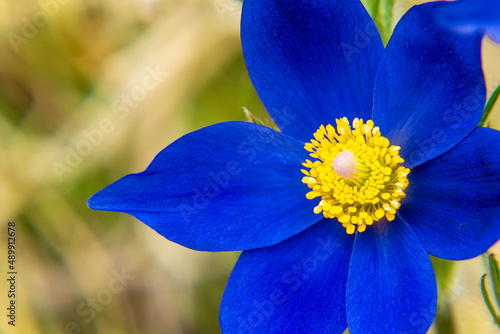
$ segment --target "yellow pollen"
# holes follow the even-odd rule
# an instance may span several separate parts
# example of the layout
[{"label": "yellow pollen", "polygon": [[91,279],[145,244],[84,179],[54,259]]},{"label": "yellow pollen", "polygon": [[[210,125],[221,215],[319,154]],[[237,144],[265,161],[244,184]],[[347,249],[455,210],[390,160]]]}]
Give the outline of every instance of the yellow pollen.
[{"label": "yellow pollen", "polygon": [[388,139],[382,136],[378,127],[374,127],[373,121],[369,120],[365,123],[360,119],[354,119],[351,127],[347,118],[336,120],[336,128],[329,124],[325,128],[322,124],[314,135],[314,139],[305,144],[305,148],[316,161],[307,160],[303,165],[309,170],[301,169],[306,176],[301,180],[312,190],[305,195],[307,199],[321,198],[319,203],[314,209],[314,213],[318,214],[322,213],[327,218],[337,218],[338,222],[342,224],[348,234],[365,231],[367,227],[385,217],[389,221],[394,220],[397,209],[401,206],[400,202],[406,195],[404,191],[408,185],[407,175],[411,171],[403,166],[398,166],[405,161],[399,156],[400,146],[391,146]]}]

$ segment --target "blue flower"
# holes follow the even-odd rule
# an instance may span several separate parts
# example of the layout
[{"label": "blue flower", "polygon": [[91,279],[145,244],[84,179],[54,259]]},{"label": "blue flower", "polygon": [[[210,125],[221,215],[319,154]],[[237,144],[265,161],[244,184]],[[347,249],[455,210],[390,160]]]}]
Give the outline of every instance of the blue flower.
[{"label": "blue flower", "polygon": [[435,317],[437,298],[436,281],[428,254],[451,260],[469,259],[483,253],[500,238],[500,132],[478,126],[485,100],[485,87],[480,54],[481,33],[464,36],[435,23],[432,14],[440,3],[430,3],[414,7],[400,20],[385,50],[374,23],[359,1],[347,0],[246,0],[242,9],[241,38],[248,71],[259,96],[281,131],[245,122],[220,123],[187,134],[160,152],[144,172],[125,176],[93,196],[88,203],[92,209],[130,213],[168,239],[192,249],[207,251],[243,251],[230,277],[221,303],[220,322],[223,333],[342,333],[348,325],[352,334],[381,333],[425,333]]},{"label": "blue flower", "polygon": [[478,32],[486,33],[495,43],[500,43],[500,1],[496,0],[460,0],[447,3],[437,9],[436,14],[437,18],[441,23],[464,33]]}]

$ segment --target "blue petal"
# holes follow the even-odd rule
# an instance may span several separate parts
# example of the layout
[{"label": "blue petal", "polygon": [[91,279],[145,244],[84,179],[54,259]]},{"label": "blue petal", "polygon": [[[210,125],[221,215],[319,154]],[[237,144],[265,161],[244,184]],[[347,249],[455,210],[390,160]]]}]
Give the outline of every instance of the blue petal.
[{"label": "blue petal", "polygon": [[313,227],[273,247],[243,252],[231,274],[222,299],[220,313],[220,322],[223,333],[343,333],[347,326],[345,314],[345,295],[349,262],[354,238],[346,234],[344,228],[335,220],[324,219]]},{"label": "blue petal", "polygon": [[408,176],[410,183],[407,189],[407,198],[403,200],[400,212],[416,232],[428,252],[437,257],[454,260],[468,259],[482,254],[500,238],[500,131],[484,128],[477,128],[472,134],[456,147],[445,154],[413,170]]},{"label": "blue petal", "polygon": [[426,333],[436,315],[437,299],[437,289],[435,277],[430,259],[415,233],[403,219],[397,217],[394,221],[388,222],[384,219],[367,228],[365,232],[356,234],[353,252],[349,270],[346,307],[349,329],[351,334],[382,333],[392,333],[396,334],[407,333]]},{"label": "blue petal", "polygon": [[302,182],[301,164],[308,156],[301,142],[268,128],[259,125],[241,122],[228,122],[214,125],[186,135],[164,149],[144,172],[126,176],[94,195],[88,202],[92,209],[130,213],[170,240],[193,249],[210,251],[243,250],[273,245],[305,229],[322,218],[313,213],[314,201],[307,200],[305,194],[310,190]]},{"label": "blue petal", "polygon": [[374,123],[379,126],[383,135],[389,138],[392,144],[401,146],[401,155],[409,167],[417,166],[442,154],[456,145],[468,135],[480,121],[485,101],[485,86],[481,63],[481,35],[467,36],[454,32],[434,22],[432,12],[441,3],[435,2],[412,7],[398,24],[383,56],[375,82]]},{"label": "blue petal", "polygon": [[241,36],[244,54],[249,74],[258,94],[270,114],[284,133],[305,141],[310,140],[320,124],[334,123],[335,118],[347,117],[351,120],[356,117],[371,118],[374,78],[383,49],[383,45],[376,26],[360,2],[349,0],[317,0],[313,1],[295,0],[245,0],[243,7],[241,27]]},{"label": "blue petal", "polygon": [[488,33],[488,37],[495,42],[500,44],[500,25],[492,27],[490,27],[487,32]]},{"label": "blue petal", "polygon": [[495,27],[500,28],[500,1],[496,0],[461,0],[459,1],[447,2],[436,9],[436,19],[442,24],[448,27],[464,33],[479,32],[483,32],[489,28]]}]

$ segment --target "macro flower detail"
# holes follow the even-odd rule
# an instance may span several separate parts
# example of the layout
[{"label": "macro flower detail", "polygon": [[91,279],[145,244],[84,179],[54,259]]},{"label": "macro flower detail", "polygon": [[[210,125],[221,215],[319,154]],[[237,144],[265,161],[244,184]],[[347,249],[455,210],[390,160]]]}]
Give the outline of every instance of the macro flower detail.
[{"label": "macro flower detail", "polygon": [[365,231],[367,226],[385,217],[389,221],[393,221],[401,200],[405,195],[404,191],[408,185],[407,176],[410,170],[402,166],[398,167],[404,161],[398,154],[400,147],[391,145],[387,138],[381,136],[379,128],[370,120],[365,123],[361,120],[355,118],[352,130],[346,118],[337,120],[337,130],[332,125],[322,126],[315,132],[313,141],[305,144],[305,149],[310,152],[310,157],[320,159],[314,162],[307,160],[303,165],[311,170],[301,170],[307,176],[302,179],[312,190],[305,195],[309,200],[321,196],[321,200],[314,210],[316,214],[323,212],[325,218],[337,218],[349,234]]},{"label": "macro flower detail", "polygon": [[500,43],[500,2],[497,0],[458,0],[445,3],[443,6],[437,9],[436,14],[437,19],[444,25],[461,32],[466,33],[470,33],[481,32],[488,35],[495,43]]},{"label": "macro flower detail", "polygon": [[435,317],[437,304],[436,281],[429,254],[449,260],[469,259],[485,252],[500,238],[500,132],[478,126],[486,98],[480,51],[482,33],[463,35],[436,23],[433,14],[442,3],[430,3],[412,7],[399,22],[386,48],[371,18],[358,0],[244,0],[240,33],[244,57],[253,86],[280,131],[248,122],[228,122],[211,125],[181,137],[158,154],[144,172],[125,176],[89,198],[89,208],[130,213],[171,241],[199,251],[243,251],[230,276],[220,305],[220,324],[222,333],[343,333],[347,326],[351,334],[382,333],[426,333]]}]

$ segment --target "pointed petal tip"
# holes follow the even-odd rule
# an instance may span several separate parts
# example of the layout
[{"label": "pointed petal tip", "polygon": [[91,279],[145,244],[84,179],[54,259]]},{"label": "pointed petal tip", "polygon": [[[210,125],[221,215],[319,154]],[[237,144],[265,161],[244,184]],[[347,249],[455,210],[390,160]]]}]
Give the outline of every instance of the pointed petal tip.
[{"label": "pointed petal tip", "polygon": [[123,205],[119,205],[119,203],[124,203],[126,207],[126,203],[128,199],[118,195],[122,192],[118,189],[123,186],[123,182],[119,182],[123,179],[127,178],[129,176],[125,176],[125,177],[107,186],[90,196],[87,201],[87,207],[93,210],[104,211],[117,211],[124,212],[125,207]]},{"label": "pointed petal tip", "polygon": [[[192,249],[210,251],[231,251],[258,248],[276,244],[298,233],[317,222],[319,218],[313,211],[314,203],[306,199],[300,166],[307,156],[302,142],[260,125],[242,122],[227,122],[213,125],[183,136],[159,153],[144,172],[125,176],[90,197],[87,204],[93,210],[120,212],[130,214],[170,240]],[[196,154],[191,153],[196,146]]]},{"label": "pointed petal tip", "polygon": [[106,205],[106,200],[105,202],[106,196],[102,196],[102,190],[100,190],[100,191],[92,195],[87,201],[87,207],[93,210],[105,211],[107,210]]}]

